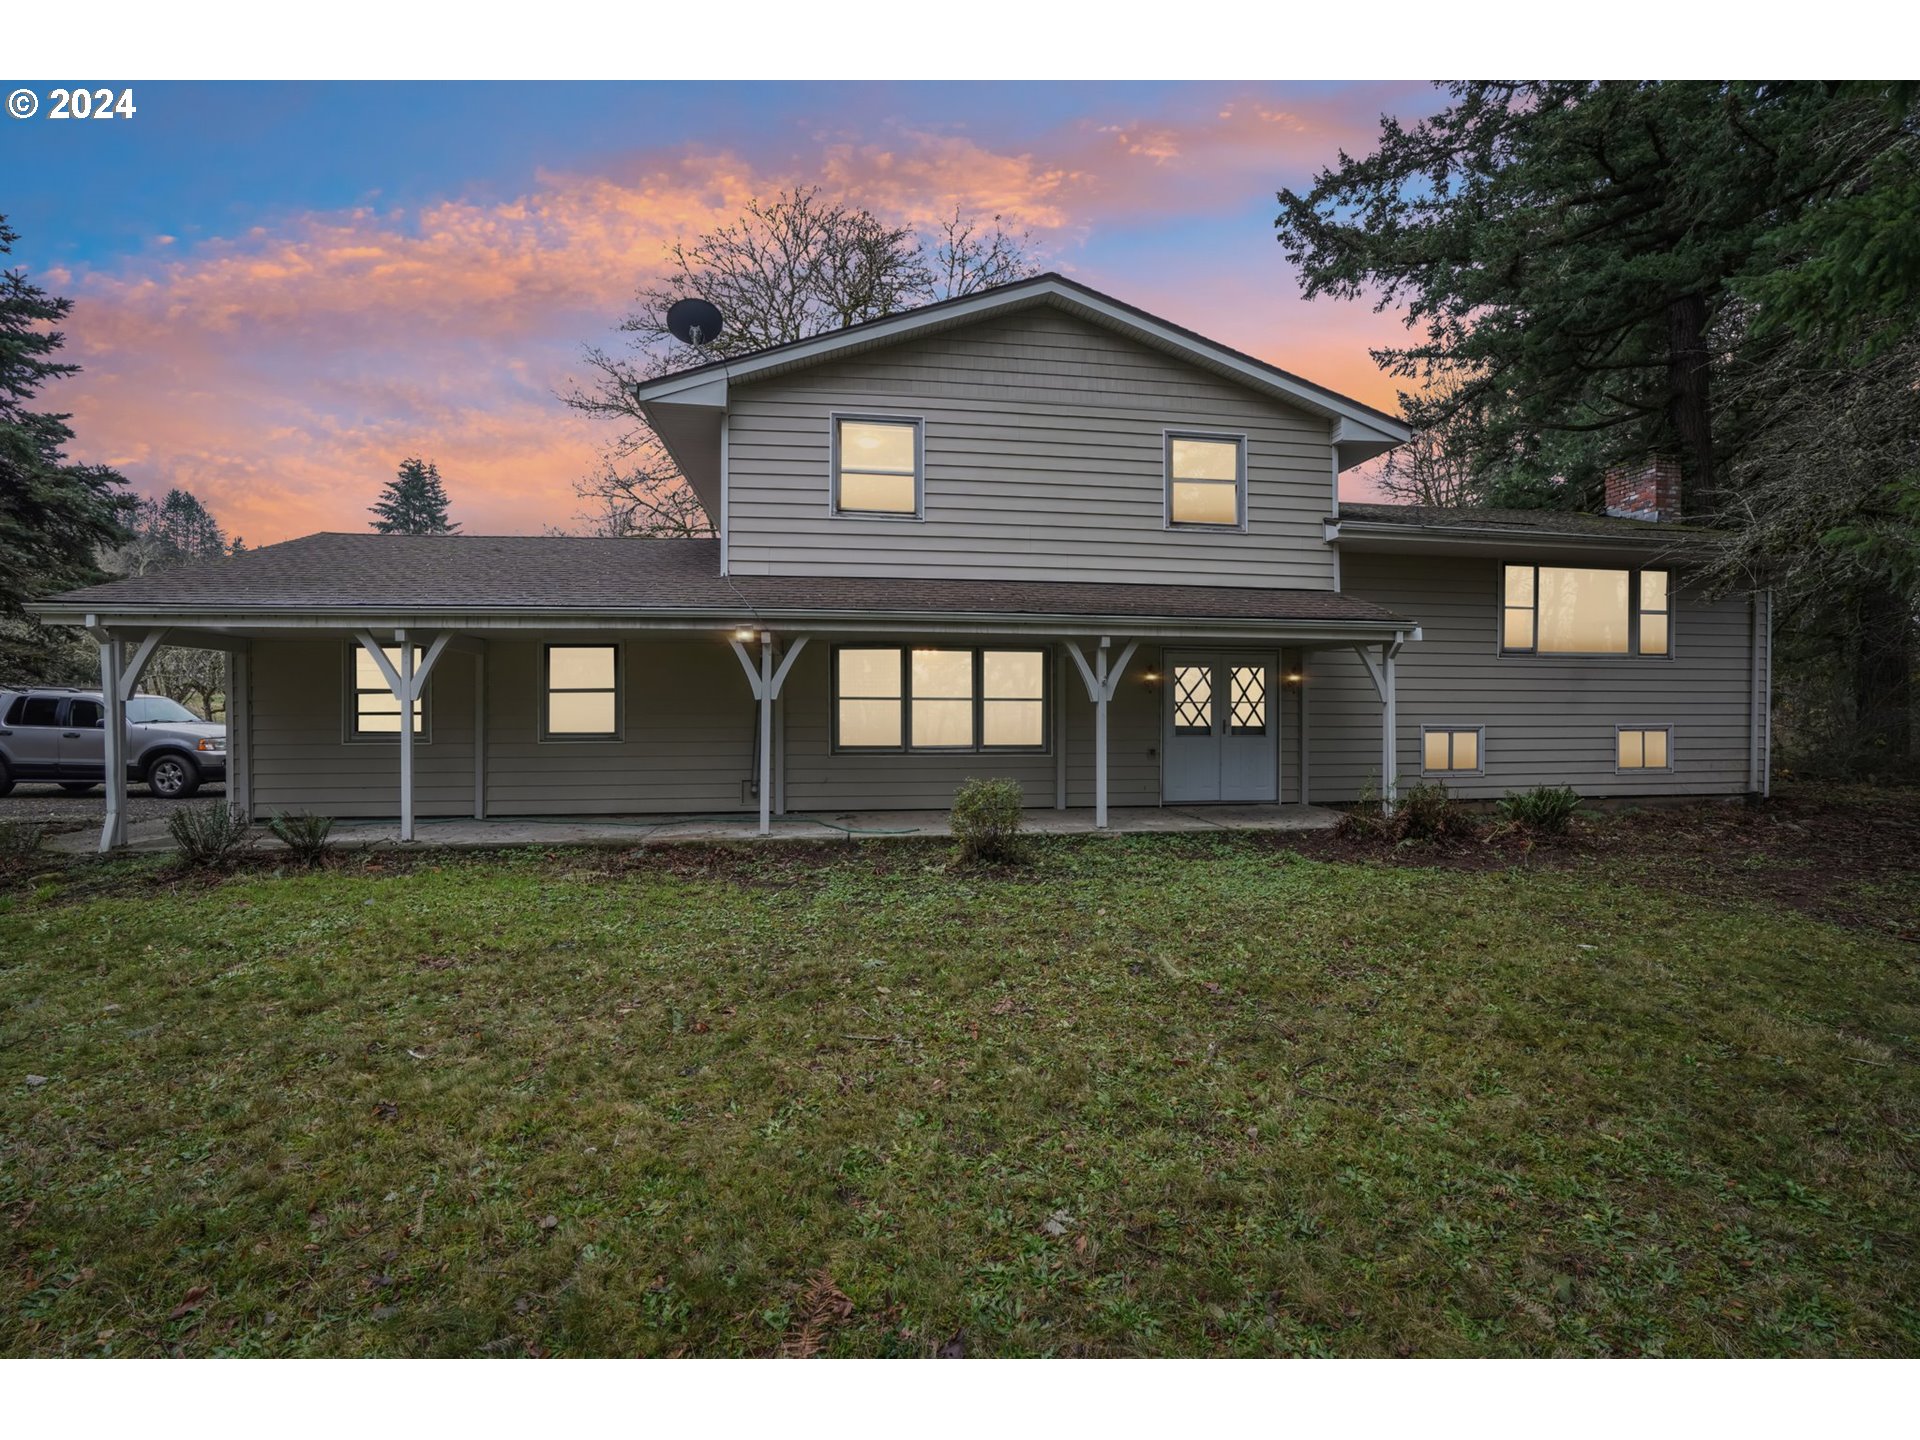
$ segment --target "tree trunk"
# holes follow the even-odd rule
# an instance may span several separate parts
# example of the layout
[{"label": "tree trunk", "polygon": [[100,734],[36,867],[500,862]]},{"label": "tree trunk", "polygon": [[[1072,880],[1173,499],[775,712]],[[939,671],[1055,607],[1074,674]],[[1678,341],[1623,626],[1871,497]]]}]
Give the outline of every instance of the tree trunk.
[{"label": "tree trunk", "polygon": [[1910,758],[1912,707],[1912,614],[1907,595],[1884,582],[1871,585],[1858,596],[1853,682],[1857,753],[1866,767],[1902,769]]},{"label": "tree trunk", "polygon": [[1710,516],[1715,506],[1714,461],[1709,400],[1710,365],[1706,342],[1707,307],[1705,297],[1697,293],[1675,299],[1668,304],[1668,417],[1682,469],[1682,510],[1689,518]]}]

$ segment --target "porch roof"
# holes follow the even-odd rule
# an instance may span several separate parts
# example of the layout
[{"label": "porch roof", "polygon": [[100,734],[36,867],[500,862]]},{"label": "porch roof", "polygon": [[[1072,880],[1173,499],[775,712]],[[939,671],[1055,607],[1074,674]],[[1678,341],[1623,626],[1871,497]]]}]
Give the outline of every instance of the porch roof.
[{"label": "porch roof", "polygon": [[433,618],[465,626],[490,618],[509,623],[549,618],[574,626],[648,619],[733,625],[838,621],[1002,621],[1026,626],[1052,619],[1296,627],[1363,633],[1413,629],[1413,623],[1380,606],[1328,590],[1224,586],[853,576],[721,576],[717,541],[709,539],[435,536],[322,533],[194,566],[105,583],[40,601],[31,608],[49,620],[116,624],[146,620],[210,625],[246,622],[426,623]]}]

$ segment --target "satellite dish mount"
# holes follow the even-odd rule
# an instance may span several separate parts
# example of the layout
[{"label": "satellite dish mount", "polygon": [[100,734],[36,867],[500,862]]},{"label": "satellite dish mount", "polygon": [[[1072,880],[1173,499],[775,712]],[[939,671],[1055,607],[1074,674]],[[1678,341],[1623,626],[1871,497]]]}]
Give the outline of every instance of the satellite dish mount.
[{"label": "satellite dish mount", "polygon": [[669,307],[666,317],[668,331],[676,338],[687,345],[699,347],[712,343],[720,334],[725,324],[721,310],[706,300],[689,297],[677,301]]}]

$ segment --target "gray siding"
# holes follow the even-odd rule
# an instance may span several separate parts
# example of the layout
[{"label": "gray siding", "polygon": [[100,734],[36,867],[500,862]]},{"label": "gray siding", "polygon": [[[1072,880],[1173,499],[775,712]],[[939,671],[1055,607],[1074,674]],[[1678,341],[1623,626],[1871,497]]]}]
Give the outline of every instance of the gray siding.
[{"label": "gray siding", "polygon": [[[728,539],[730,567],[740,574],[843,574],[1117,581],[1332,588],[1333,556],[1320,531],[1330,507],[1330,433],[1327,423],[1059,311],[1041,309],[734,388],[728,422]],[[897,413],[925,419],[925,519],[834,518],[829,514],[829,415],[836,411]],[[1166,428],[1212,429],[1248,436],[1248,533],[1169,531],[1164,524],[1162,437]]]},{"label": "gray siding", "polygon": [[[1444,779],[1450,792],[1484,799],[1540,784],[1566,784],[1592,796],[1738,794],[1750,788],[1753,663],[1749,599],[1741,595],[1710,602],[1683,586],[1677,593],[1671,658],[1566,658],[1498,655],[1496,560],[1349,553],[1343,557],[1346,593],[1389,606],[1421,623],[1424,639],[1403,648],[1398,664],[1398,766],[1403,785],[1421,779],[1421,726],[1484,726],[1484,776]],[[1354,799],[1381,775],[1380,703],[1364,668],[1349,650],[1310,655],[1311,799],[1328,802]],[[1614,773],[1615,726],[1672,725],[1672,772]]]}]

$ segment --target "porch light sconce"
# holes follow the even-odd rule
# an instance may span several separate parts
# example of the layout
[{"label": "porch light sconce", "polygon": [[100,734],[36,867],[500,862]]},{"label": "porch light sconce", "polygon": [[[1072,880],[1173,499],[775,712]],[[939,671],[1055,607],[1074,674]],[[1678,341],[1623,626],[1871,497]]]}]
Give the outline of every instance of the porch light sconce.
[{"label": "porch light sconce", "polygon": [[758,634],[755,630],[744,628],[734,631],[734,638],[744,642],[750,642],[756,639]]},{"label": "porch light sconce", "polygon": [[1158,671],[1148,670],[1143,675],[1143,679],[1149,689],[1156,687],[1163,678]]},{"label": "porch light sconce", "polygon": [[1287,672],[1284,677],[1286,683],[1293,684],[1301,684],[1304,680],[1304,675],[1300,672]]}]

